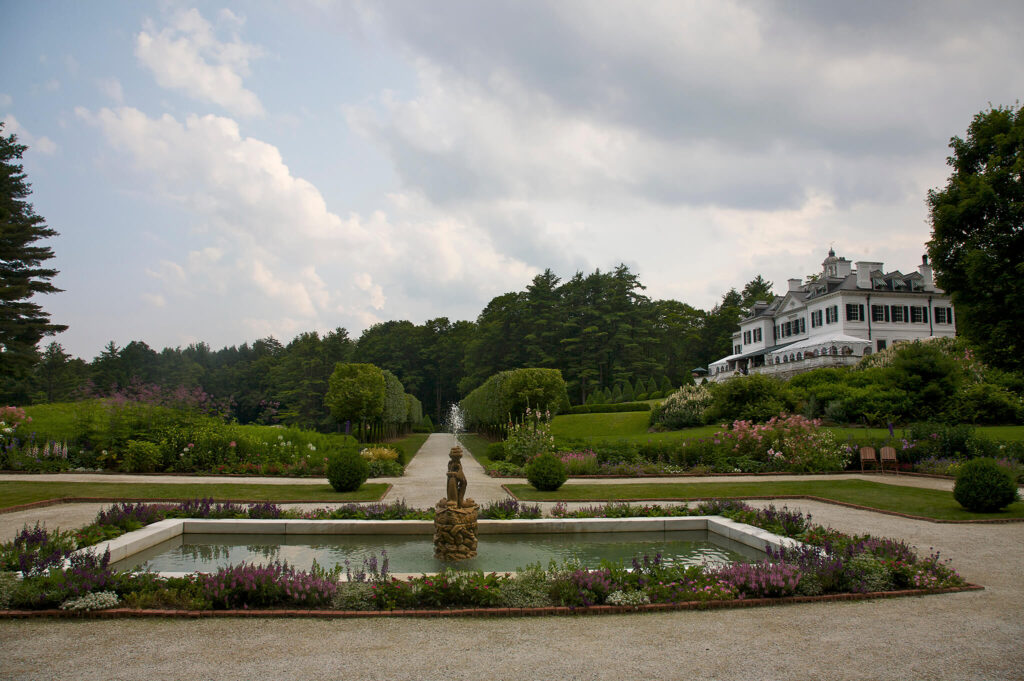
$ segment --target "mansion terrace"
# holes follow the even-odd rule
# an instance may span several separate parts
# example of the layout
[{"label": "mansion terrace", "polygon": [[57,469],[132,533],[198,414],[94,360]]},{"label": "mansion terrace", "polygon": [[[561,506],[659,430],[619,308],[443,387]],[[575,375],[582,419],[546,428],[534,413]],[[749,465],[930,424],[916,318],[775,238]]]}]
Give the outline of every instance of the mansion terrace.
[{"label": "mansion terrace", "polygon": [[862,261],[853,263],[830,250],[822,265],[822,273],[802,283],[800,279],[788,279],[788,293],[769,302],[758,301],[733,335],[733,353],[708,365],[708,379],[719,382],[733,376],[752,373],[772,374],[784,378],[816,368],[852,365],[864,356],[898,342],[955,336],[953,311],[949,296],[935,286],[932,269],[925,255],[915,273],[903,274],[898,271],[884,273],[883,263]]}]

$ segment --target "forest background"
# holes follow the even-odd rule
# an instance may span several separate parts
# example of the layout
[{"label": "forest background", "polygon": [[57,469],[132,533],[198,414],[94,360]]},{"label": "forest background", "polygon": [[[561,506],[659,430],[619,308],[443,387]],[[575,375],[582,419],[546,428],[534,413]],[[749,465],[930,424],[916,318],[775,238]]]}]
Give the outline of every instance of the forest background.
[{"label": "forest background", "polygon": [[740,291],[731,288],[711,310],[702,310],[675,300],[650,300],[638,276],[622,264],[608,272],[577,273],[564,282],[550,270],[536,276],[525,289],[493,298],[473,322],[442,317],[419,324],[404,320],[373,324],[354,340],[343,327],[322,335],[315,331],[301,333],[286,344],[272,336],[214,351],[205,342],[157,351],[137,339],[120,348],[112,340],[91,362],[71,357],[57,341],[48,344],[30,375],[0,381],[0,402],[25,405],[106,396],[148,385],[191,390],[201,389],[224,415],[243,423],[278,423],[327,431],[340,427],[324,403],[330,376],[337,362],[369,362],[398,376],[406,391],[422,401],[424,414],[441,424],[444,410],[497,372],[526,366],[561,370],[572,404],[582,404],[592,392],[639,381],[677,387],[690,381],[691,371],[729,353],[736,323],[757,300],[772,300],[772,285],[758,275]]}]

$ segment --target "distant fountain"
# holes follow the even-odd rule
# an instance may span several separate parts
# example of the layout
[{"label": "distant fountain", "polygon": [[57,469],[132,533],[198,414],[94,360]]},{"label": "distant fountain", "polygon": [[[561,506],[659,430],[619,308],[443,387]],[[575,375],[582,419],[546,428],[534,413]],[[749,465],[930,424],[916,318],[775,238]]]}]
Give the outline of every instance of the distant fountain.
[{"label": "distant fountain", "polygon": [[450,405],[447,417],[447,429],[458,441],[460,433],[465,431],[465,419],[463,411],[458,403],[454,403]]},{"label": "distant fountain", "polygon": [[464,430],[464,420],[462,412],[458,404],[452,404],[448,416],[448,429],[456,439],[456,446],[451,449],[446,475],[446,496],[440,499],[435,508],[435,530],[434,535],[435,557],[444,561],[457,561],[472,558],[477,555],[477,531],[478,507],[472,499],[466,497],[467,481],[461,461],[464,452],[458,444],[458,433]]}]

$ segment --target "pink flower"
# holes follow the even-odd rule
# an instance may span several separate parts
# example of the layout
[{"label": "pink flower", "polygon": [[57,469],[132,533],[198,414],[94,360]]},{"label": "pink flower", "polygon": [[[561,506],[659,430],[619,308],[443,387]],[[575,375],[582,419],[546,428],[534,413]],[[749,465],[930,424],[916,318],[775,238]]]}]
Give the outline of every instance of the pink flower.
[{"label": "pink flower", "polygon": [[236,443],[235,441],[231,441],[230,443],[229,441],[229,447],[233,448],[236,447]]},{"label": "pink flower", "polygon": [[188,443],[188,448],[194,448],[194,444],[192,443]]}]

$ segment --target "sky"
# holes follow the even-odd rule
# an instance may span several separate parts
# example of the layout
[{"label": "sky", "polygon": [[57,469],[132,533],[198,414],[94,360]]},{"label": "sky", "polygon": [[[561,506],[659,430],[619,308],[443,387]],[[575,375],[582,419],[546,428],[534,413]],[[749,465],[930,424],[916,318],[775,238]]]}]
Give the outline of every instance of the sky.
[{"label": "sky", "polygon": [[108,344],[141,340],[157,350],[203,341],[215,349],[272,336],[285,343],[304,331],[346,328],[351,336],[384,320],[475,319],[492,297],[523,288],[548,267],[561,278],[627,264],[653,299],[676,299],[706,310],[760,273],[784,293],[787,279],[817,272],[830,247],[849,260],[884,261],[886,270],[914,271],[930,237],[926,192],[946,184],[948,142],[989,106],[1014,105],[1024,94],[1024,4],[1007,2],[630,1],[403,1],[91,2],[2,2],[0,6],[0,122],[29,148],[24,157],[35,209],[60,236],[49,239],[62,293],[39,297],[54,322],[70,326],[55,338],[71,354],[90,360]]}]

